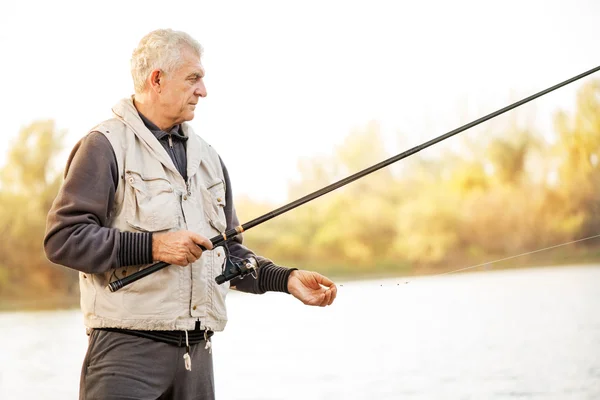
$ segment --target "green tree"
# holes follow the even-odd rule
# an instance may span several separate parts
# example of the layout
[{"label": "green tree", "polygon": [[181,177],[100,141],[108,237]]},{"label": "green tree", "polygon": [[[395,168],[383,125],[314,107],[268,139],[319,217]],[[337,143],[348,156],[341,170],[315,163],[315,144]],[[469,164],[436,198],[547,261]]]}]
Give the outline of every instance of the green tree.
[{"label": "green tree", "polygon": [[65,133],[57,130],[52,120],[34,122],[22,129],[9,150],[6,164],[0,171],[0,227],[2,240],[0,242],[0,291],[2,299],[13,298],[41,298],[51,294],[63,293],[72,289],[74,276],[64,268],[52,265],[45,257],[42,245],[45,228],[46,215],[57,193],[62,177],[52,167],[54,160],[63,147]]},{"label": "green tree", "polygon": [[579,90],[577,97],[577,106],[574,115],[570,116],[565,112],[557,113],[555,123],[558,136],[554,149],[557,179],[553,195],[554,202],[551,206],[561,216],[562,224],[558,224],[557,228],[566,232],[570,238],[577,236],[587,236],[600,233],[600,81],[595,80],[588,83]]}]

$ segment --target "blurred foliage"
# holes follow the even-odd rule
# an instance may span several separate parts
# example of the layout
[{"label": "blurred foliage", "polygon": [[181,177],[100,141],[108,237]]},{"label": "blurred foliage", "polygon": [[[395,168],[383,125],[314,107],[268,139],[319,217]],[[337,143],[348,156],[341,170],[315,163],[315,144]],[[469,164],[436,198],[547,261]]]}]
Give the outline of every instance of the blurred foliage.
[{"label": "blurred foliage", "polygon": [[[453,268],[513,255],[600,233],[600,81],[591,81],[579,90],[576,111],[571,115],[561,111],[556,114],[554,132],[539,133],[517,124],[478,136],[474,144],[455,137],[453,150],[420,153],[402,162],[404,167],[392,166],[381,170],[257,227],[244,235],[249,247],[281,264],[302,267],[333,274],[405,274],[448,271]],[[78,293],[76,272],[48,263],[42,248],[46,216],[63,178],[49,166],[63,146],[64,133],[57,131],[52,121],[40,121],[23,128],[8,155],[8,162],[0,172],[0,306],[6,308],[9,301],[28,299],[39,307],[47,307],[55,297],[74,300]],[[300,180],[289,184],[289,202],[392,156],[386,152],[378,124],[373,122],[350,134],[331,156],[299,161]],[[517,261],[516,265],[572,262],[578,258],[587,261],[600,259],[600,241],[592,240]],[[239,217],[244,222],[277,208],[275,204],[257,203],[246,197],[235,199]],[[554,140],[543,140],[552,134]]]},{"label": "blurred foliage", "polygon": [[13,143],[8,155],[6,164],[0,171],[0,269],[0,308],[8,308],[7,302],[17,299],[22,301],[28,306],[44,307],[47,301],[55,304],[67,294],[72,295],[77,289],[73,284],[76,279],[76,274],[69,270],[52,264],[46,260],[42,245],[45,230],[46,216],[57,193],[62,179],[60,173],[52,173],[52,163],[62,148],[65,133],[56,130],[53,121],[36,121],[23,128]]},{"label": "blurred foliage", "polygon": [[[445,152],[436,158],[426,151],[404,161],[410,168],[381,170],[317,200],[254,229],[244,237],[249,247],[281,263],[335,273],[355,274],[444,272],[453,268],[509,256],[600,233],[600,81],[591,81],[579,90],[575,114],[556,113],[554,140],[550,143],[539,133],[515,123],[508,127],[476,137],[478,142],[470,145],[465,138],[459,149]],[[331,157],[300,161],[301,180],[290,185],[289,202],[315,190],[392,156],[385,152],[378,125],[372,122],[362,130],[353,132]],[[598,260],[600,240],[593,240],[517,261],[517,265]],[[236,203],[241,222],[247,221],[278,206],[258,205],[245,198]]]}]

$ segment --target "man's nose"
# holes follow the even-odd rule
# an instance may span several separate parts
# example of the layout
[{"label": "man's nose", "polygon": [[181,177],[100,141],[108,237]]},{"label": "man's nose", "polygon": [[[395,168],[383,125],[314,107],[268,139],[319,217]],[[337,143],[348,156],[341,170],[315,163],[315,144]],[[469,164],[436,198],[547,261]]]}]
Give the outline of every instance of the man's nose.
[{"label": "man's nose", "polygon": [[206,87],[203,81],[201,79],[199,83],[198,83],[194,93],[196,93],[194,94],[203,98],[207,96],[207,92]]}]

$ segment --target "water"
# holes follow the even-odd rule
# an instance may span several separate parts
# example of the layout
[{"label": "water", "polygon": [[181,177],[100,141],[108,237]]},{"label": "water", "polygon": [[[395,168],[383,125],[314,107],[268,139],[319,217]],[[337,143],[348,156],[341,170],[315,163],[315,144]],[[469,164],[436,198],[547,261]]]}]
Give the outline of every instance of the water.
[{"label": "water", "polygon": [[[331,308],[308,308],[285,294],[271,293],[259,296],[234,293],[228,298],[230,322],[225,332],[215,335],[213,348],[217,399],[600,399],[600,266],[498,271],[413,279],[407,284],[402,280],[347,282],[339,289],[338,298]],[[58,311],[33,313],[0,313],[0,399],[77,399],[80,368],[87,344],[79,311]]]}]

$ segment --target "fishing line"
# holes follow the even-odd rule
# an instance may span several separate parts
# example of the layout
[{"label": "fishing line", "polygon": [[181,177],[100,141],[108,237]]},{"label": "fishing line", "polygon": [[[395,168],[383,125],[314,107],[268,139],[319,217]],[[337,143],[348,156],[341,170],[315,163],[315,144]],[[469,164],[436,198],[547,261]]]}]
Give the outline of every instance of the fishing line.
[{"label": "fishing line", "polygon": [[[524,256],[553,249],[564,246],[580,242],[597,238],[600,238],[600,234],[590,236],[583,238],[559,244],[535,250],[526,252],[511,256],[498,259],[497,260],[484,262],[479,264],[467,267],[457,269],[446,272],[436,274],[428,275],[423,275],[423,277],[437,277],[447,275],[480,267],[485,266],[490,266],[493,264]],[[403,282],[406,284],[410,282],[410,280]],[[340,287],[342,287],[345,285],[341,284]]]},{"label": "fishing line", "polygon": [[488,262],[475,265],[470,267],[462,268],[443,273],[432,275],[433,276],[441,276],[476,268],[482,266],[489,264],[492,264],[512,259],[523,256],[540,252],[580,242],[600,237],[600,234],[591,236],[584,238],[571,241],[556,245],[515,255]]}]

